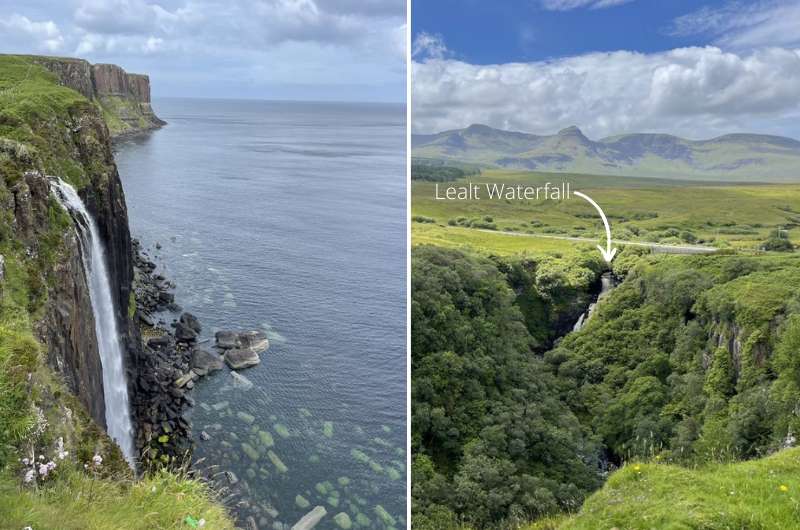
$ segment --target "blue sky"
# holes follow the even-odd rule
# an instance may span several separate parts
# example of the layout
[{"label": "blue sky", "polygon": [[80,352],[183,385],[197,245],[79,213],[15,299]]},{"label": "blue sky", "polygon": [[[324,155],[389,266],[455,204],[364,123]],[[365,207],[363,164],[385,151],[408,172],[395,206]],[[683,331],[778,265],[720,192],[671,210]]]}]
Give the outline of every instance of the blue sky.
[{"label": "blue sky", "polygon": [[412,90],[413,132],[431,132],[481,123],[503,128],[546,134],[576,124],[592,138],[632,132],[667,132],[693,138],[704,138],[732,132],[756,132],[800,137],[800,0],[512,0],[492,3],[473,0],[416,0],[412,5]]},{"label": "blue sky", "polygon": [[415,35],[422,33],[439,34],[457,57],[473,64],[483,64],[541,60],[581,54],[594,51],[636,50],[642,52],[656,52],[683,46],[708,44],[714,39],[708,34],[674,35],[673,20],[695,10],[701,5],[712,8],[725,6],[725,1],[701,2],[694,0],[643,0],[605,8],[576,8],[565,10],[546,9],[544,4],[531,0],[513,0],[498,2],[467,0],[427,0],[414,2],[412,14],[412,29]]},{"label": "blue sky", "polygon": [[116,63],[130,72],[149,73],[154,97],[171,96],[273,99],[376,101],[405,101],[406,84],[405,44],[406,0],[0,0],[0,53],[22,53],[80,57],[90,61]]}]

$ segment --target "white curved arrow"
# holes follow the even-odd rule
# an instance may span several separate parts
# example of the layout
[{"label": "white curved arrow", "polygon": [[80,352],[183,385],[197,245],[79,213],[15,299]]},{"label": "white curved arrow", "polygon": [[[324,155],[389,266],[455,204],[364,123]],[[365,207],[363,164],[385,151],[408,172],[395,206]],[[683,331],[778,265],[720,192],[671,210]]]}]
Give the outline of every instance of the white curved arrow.
[{"label": "white curved arrow", "polygon": [[617,248],[611,248],[611,230],[606,216],[600,206],[592,199],[588,196],[578,191],[574,191],[573,194],[582,198],[589,202],[599,213],[602,219],[605,228],[607,240],[607,244],[605,249],[600,245],[597,246],[606,262],[611,263],[617,251]]}]

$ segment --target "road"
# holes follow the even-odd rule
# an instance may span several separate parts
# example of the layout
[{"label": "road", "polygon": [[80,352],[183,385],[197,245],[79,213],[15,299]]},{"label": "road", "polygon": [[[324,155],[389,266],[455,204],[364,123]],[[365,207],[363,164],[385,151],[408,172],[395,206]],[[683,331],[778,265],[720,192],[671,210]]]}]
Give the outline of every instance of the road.
[{"label": "road", "polygon": [[[692,245],[670,245],[650,242],[628,241],[612,239],[612,244],[624,246],[633,246],[646,247],[651,249],[656,253],[683,254],[708,254],[716,252],[718,249],[713,247]],[[475,229],[482,232],[507,235],[511,236],[539,238],[562,240],[580,242],[594,244],[598,244],[601,238],[587,238],[581,237],[561,236],[549,234],[539,234],[512,232],[484,229]]]}]

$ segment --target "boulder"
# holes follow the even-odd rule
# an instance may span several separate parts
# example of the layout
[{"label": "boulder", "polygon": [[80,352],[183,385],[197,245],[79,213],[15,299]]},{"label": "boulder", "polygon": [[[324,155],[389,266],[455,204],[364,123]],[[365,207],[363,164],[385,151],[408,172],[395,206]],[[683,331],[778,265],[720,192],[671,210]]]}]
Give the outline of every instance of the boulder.
[{"label": "boulder", "polygon": [[190,371],[176,379],[174,383],[176,387],[180,388],[186,386],[191,381],[194,373]]},{"label": "boulder", "polygon": [[156,323],[153,317],[148,313],[141,311],[138,314],[140,322],[147,326],[151,327],[155,327]]},{"label": "boulder", "polygon": [[222,369],[223,365],[222,359],[219,355],[212,353],[200,348],[195,348],[192,354],[191,362],[191,366],[195,371],[197,373],[203,375],[206,373]]},{"label": "boulder", "polygon": [[165,305],[174,303],[174,294],[168,292],[162,291],[158,293],[158,301],[163,304]]},{"label": "boulder", "polygon": [[190,313],[185,312],[179,317],[179,322],[183,324],[197,333],[200,333],[202,327],[197,317]]},{"label": "boulder", "polygon": [[239,347],[238,333],[231,331],[218,331],[215,335],[216,343],[217,347],[223,349],[231,349]]},{"label": "boulder", "polygon": [[163,349],[169,347],[170,343],[170,338],[167,334],[162,336],[150,338],[147,342],[148,346],[154,349]]},{"label": "boulder", "polygon": [[310,530],[316,526],[325,516],[327,512],[324,506],[316,506],[316,507],[299,520],[296,524],[292,526],[291,530]]},{"label": "boulder", "polygon": [[248,331],[239,334],[239,342],[242,348],[250,349],[256,352],[262,352],[269,348],[269,342],[266,335],[263,331]]},{"label": "boulder", "polygon": [[257,353],[248,349],[235,348],[227,350],[224,356],[225,361],[231,369],[238,370],[254,366],[260,363],[260,359]]},{"label": "boulder", "polygon": [[176,341],[180,342],[191,343],[196,342],[197,338],[197,332],[185,324],[179,321],[175,326],[175,335]]}]

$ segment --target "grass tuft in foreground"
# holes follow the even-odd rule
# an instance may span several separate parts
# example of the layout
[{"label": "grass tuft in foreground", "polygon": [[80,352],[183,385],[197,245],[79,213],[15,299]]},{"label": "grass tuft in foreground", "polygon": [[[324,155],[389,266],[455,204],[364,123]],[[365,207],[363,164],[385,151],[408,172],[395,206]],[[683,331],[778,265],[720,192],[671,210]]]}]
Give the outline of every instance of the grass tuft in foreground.
[{"label": "grass tuft in foreground", "polygon": [[692,469],[657,463],[632,463],[613,474],[603,488],[588,498],[580,512],[573,517],[560,521],[547,520],[530,526],[525,530],[590,530],[615,528],[630,530],[664,529],[669,530],[697,529],[710,530],[741,529],[755,530],[800,528],[800,448],[791,448],[761,459],[737,463],[710,465]]},{"label": "grass tuft in foreground", "polygon": [[56,530],[123,529],[128,530],[187,529],[192,526],[186,522],[187,515],[195,520],[205,519],[204,528],[225,530],[235,528],[221,505],[214,502],[204,484],[166,472],[162,472],[136,482],[97,478],[78,471],[70,471],[43,487],[36,489],[19,486],[17,481],[6,478],[0,479],[0,529],[18,529],[29,527],[38,530]]}]

